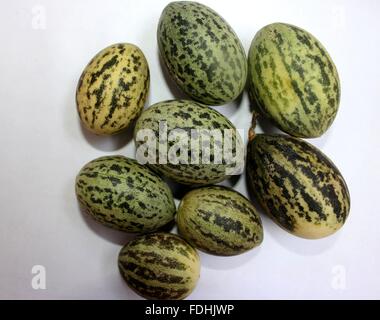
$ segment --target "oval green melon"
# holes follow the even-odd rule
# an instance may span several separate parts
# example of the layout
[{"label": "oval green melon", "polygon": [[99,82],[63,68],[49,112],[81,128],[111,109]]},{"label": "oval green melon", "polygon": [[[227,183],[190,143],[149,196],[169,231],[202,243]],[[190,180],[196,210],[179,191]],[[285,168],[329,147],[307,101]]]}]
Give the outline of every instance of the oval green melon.
[{"label": "oval green melon", "polygon": [[[232,123],[222,114],[211,108],[196,102],[185,100],[173,100],[158,103],[145,110],[137,121],[134,134],[139,162],[148,161],[154,170],[176,182],[189,185],[203,185],[217,183],[222,181],[235,173],[244,161],[244,150],[240,135]],[[149,158],[144,156],[148,145],[147,141],[143,140],[146,135],[145,131],[149,131],[155,142],[155,148]],[[187,150],[183,156],[173,153],[176,147],[181,154],[179,146],[183,146],[182,150]],[[216,133],[215,138],[208,136],[213,129]],[[170,136],[174,132],[180,133],[175,141],[175,136]],[[167,142],[159,140],[164,137],[168,138]],[[166,127],[166,131],[161,128],[163,123]],[[229,133],[232,139],[225,139]],[[140,160],[141,153],[145,158]],[[192,130],[196,133],[192,137]],[[191,141],[196,141],[192,145]],[[160,149],[162,147],[167,149]]]},{"label": "oval green melon", "polygon": [[271,135],[259,134],[248,144],[247,165],[248,184],[267,214],[282,227],[291,233],[300,237],[312,239],[322,238],[331,235],[341,228],[347,219],[350,208],[350,196],[345,180],[335,165],[320,150],[308,143],[297,138],[281,135]]},{"label": "oval green melon", "polygon": [[262,28],[256,35],[252,42],[248,57],[249,71],[248,79],[250,94],[256,101],[259,108],[269,118],[282,130],[294,136],[308,138],[318,137],[325,133],[334,121],[339,107],[340,97],[340,83],[337,70],[327,51],[315,37],[306,31],[295,26],[282,23],[275,23]]},{"label": "oval green melon", "polygon": [[180,234],[188,241],[196,247],[208,253],[225,256],[237,255],[243,253],[260,245],[263,240],[263,230],[261,220],[253,205],[243,195],[229,188],[218,186],[211,186],[197,189],[189,192],[182,200],[179,207],[176,218],[177,223]]},{"label": "oval green melon", "polygon": [[164,226],[174,219],[176,209],[171,191],[166,183],[156,174],[146,167],[141,165],[134,160],[121,156],[105,156],[90,162],[82,168],[76,178],[76,193],[79,201],[90,215],[96,220],[104,225],[115,229],[133,233],[154,231]]},{"label": "oval green melon", "polygon": [[200,275],[200,260],[197,251],[185,241],[177,235],[166,233],[154,233],[141,236],[124,246],[119,253],[118,263],[121,274],[129,286],[138,294],[147,299],[170,300],[178,300],[186,298],[192,292],[195,287]]},{"label": "oval green melon", "polygon": [[161,56],[170,74],[180,88],[194,100],[210,105],[221,105],[236,99],[244,89],[247,76],[247,62],[244,49],[239,39],[228,23],[219,15],[208,7],[196,2],[186,1],[170,2],[163,11],[159,22],[157,34],[159,48]]}]

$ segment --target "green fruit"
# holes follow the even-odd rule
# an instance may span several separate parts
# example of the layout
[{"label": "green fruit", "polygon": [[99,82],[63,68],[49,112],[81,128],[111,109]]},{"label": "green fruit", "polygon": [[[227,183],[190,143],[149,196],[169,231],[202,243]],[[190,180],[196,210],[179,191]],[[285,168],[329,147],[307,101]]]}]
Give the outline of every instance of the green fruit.
[{"label": "green fruit", "polygon": [[[141,130],[150,130],[156,140],[156,150],[150,165],[154,170],[179,183],[190,185],[203,185],[217,183],[227,178],[236,166],[237,162],[233,159],[226,156],[224,152],[230,150],[232,156],[235,156],[242,146],[241,138],[232,123],[220,113],[209,107],[192,101],[182,100],[172,100],[158,103],[145,110],[137,121],[134,134],[137,150],[146,143],[138,138],[138,133],[145,132]],[[160,123],[165,123],[167,126],[168,138],[174,131],[179,132],[180,129],[184,135],[179,139],[179,143],[188,149],[180,163],[173,163],[172,158],[168,155],[175,146],[178,141],[168,139],[167,143],[163,143],[167,148],[165,155],[167,155],[167,164],[160,162],[159,150]],[[205,146],[206,139],[200,130],[215,130],[222,134],[220,139],[209,139],[209,147]],[[224,129],[231,133],[231,149],[224,145],[226,135]],[[199,133],[199,140],[195,145],[188,142],[193,140],[191,132],[193,130]],[[203,151],[210,154],[210,164],[203,161]],[[216,162],[217,155],[223,157],[219,163]]]},{"label": "green fruit", "polygon": [[87,66],[83,72],[78,84],[76,96],[78,113],[83,124],[87,129],[97,134],[104,135],[110,135],[118,133],[126,128],[140,115],[145,103],[149,89],[149,71],[148,64],[142,51],[133,44],[116,44],[106,48],[96,55]]},{"label": "green fruit", "polygon": [[249,53],[248,63],[249,67],[248,79],[250,86],[250,95],[255,97],[257,103],[262,112],[284,131],[294,136],[308,138],[319,137],[330,127],[336,116],[339,107],[340,97],[340,82],[336,67],[327,51],[315,37],[306,31],[291,25],[280,23],[275,23],[265,27],[259,31],[253,40]]},{"label": "green fruit", "polygon": [[84,166],[79,173],[76,179],[76,193],[80,202],[91,216],[96,220],[106,226],[119,230],[130,232],[149,232],[157,230],[174,219],[176,209],[171,191],[165,182],[158,176],[146,167],[139,164],[134,160],[119,156],[110,156],[97,159]]},{"label": "green fruit", "polygon": [[238,37],[226,21],[213,10],[199,3],[187,1],[171,2],[163,11],[159,22],[157,34],[159,49],[164,62],[170,74],[180,88],[193,99],[208,105],[221,105],[236,99],[244,89],[247,76],[247,63],[244,49]]},{"label": "green fruit", "polygon": [[148,299],[171,300],[178,300],[186,298],[193,290],[195,287],[200,275],[200,260],[197,251],[185,241],[177,235],[166,233],[156,233],[141,236],[124,246],[120,252],[118,260],[119,269],[127,284],[138,294]]},{"label": "green fruit", "polygon": [[277,223],[292,234],[305,238],[314,239],[325,237],[332,234],[342,227],[346,220],[350,209],[350,200],[349,191],[342,175],[333,163],[323,153],[313,146],[299,139],[281,135],[269,135],[259,134],[248,144],[247,167],[247,172],[249,180],[249,185],[267,214]]},{"label": "green fruit", "polygon": [[188,193],[182,200],[179,207],[176,220],[180,234],[190,243],[202,250],[208,253],[225,256],[228,256],[240,254],[260,245],[263,239],[263,230],[261,220],[255,209],[248,199],[239,193],[228,188],[217,186],[211,186],[194,190]]}]

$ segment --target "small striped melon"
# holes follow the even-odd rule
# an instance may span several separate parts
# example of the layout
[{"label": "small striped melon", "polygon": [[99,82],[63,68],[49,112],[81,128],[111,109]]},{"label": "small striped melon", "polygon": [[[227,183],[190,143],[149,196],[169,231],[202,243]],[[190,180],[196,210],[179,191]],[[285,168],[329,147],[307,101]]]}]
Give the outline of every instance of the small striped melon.
[{"label": "small striped melon", "polygon": [[149,89],[150,77],[148,64],[142,51],[136,45],[125,43],[119,43],[106,48],[100,52],[92,59],[83,72],[78,83],[76,97],[78,113],[83,124],[86,128],[96,134],[103,135],[111,135],[119,133],[128,127],[141,113],[147,97]]},{"label": "small striped melon", "polygon": [[[244,153],[242,139],[238,131],[228,118],[212,108],[190,100],[171,100],[157,103],[145,110],[136,122],[134,136],[137,150],[144,146],[145,142],[142,138],[138,139],[139,133],[151,129],[155,137],[159,138],[161,133],[161,124],[164,123],[167,127],[168,136],[177,130],[182,131],[185,135],[181,137],[181,143],[189,150],[185,154],[183,163],[181,158],[179,163],[173,163],[168,155],[168,161],[165,163],[160,162],[160,156],[159,139],[157,139],[153,163],[149,165],[155,170],[166,177],[178,183],[195,186],[207,185],[221,182],[229,177],[236,167],[239,167],[240,161],[238,156]],[[207,140],[202,137],[202,132],[213,132],[220,133],[220,139],[212,137]],[[166,144],[167,146],[166,154],[169,154],[169,150],[174,147],[178,143],[168,139]],[[198,141],[193,144],[192,137],[192,130],[199,134]],[[231,133],[231,146],[227,144],[227,134]],[[210,161],[208,163],[203,160],[205,156],[207,159],[207,153]],[[215,161],[219,155],[222,161]]]},{"label": "small striped melon", "polygon": [[278,224],[286,230],[293,234],[303,238],[314,239],[322,238],[333,234],[343,226],[349,214],[350,206],[350,197],[347,185],[341,173],[328,157],[315,147],[300,139],[282,135],[274,135],[258,134],[250,142],[248,146],[247,165],[248,184],[267,214]]},{"label": "small striped melon", "polygon": [[168,233],[154,233],[141,236],[129,243],[120,250],[118,261],[119,269],[127,284],[138,294],[147,299],[172,300],[178,300],[186,298],[192,292],[195,287],[200,275],[200,261],[199,256],[195,249],[180,237],[176,235]]},{"label": "small striped melon", "polygon": [[168,185],[156,174],[146,167],[140,164],[135,160],[120,156],[106,156],[94,160],[85,165],[80,171],[76,179],[76,193],[80,202],[92,218],[104,225],[118,230],[136,233],[151,232],[159,229],[174,219],[174,215],[176,210],[172,193]]},{"label": "small striped melon", "polygon": [[245,52],[242,44],[238,37],[229,24],[220,15],[210,8],[202,4],[192,1],[175,1],[168,4],[163,11],[159,21],[157,35],[159,50],[164,63],[173,79],[180,88],[193,99],[207,105],[223,105],[236,99],[245,88],[247,76],[247,61]]},{"label": "small striped melon", "polygon": [[210,186],[193,190],[186,195],[182,200],[179,207],[176,218],[178,227],[180,233],[185,239],[198,248],[208,253],[217,255],[228,256],[240,254],[260,245],[263,240],[263,230],[261,220],[255,209],[249,200],[239,193],[229,188],[218,186]]},{"label": "small striped melon", "polygon": [[249,69],[248,79],[251,97],[254,97],[261,111],[277,125],[282,130],[294,136],[306,138],[318,137],[328,130],[335,118],[338,111],[340,100],[340,81],[336,67],[328,52],[318,40],[308,32],[298,27],[283,23],[275,23],[262,28],[256,35],[250,48],[248,61]]}]

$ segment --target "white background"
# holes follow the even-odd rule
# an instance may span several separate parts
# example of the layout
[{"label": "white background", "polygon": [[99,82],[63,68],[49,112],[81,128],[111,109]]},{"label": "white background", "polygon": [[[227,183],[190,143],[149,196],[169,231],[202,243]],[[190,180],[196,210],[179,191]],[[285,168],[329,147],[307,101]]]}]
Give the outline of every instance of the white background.
[{"label": "white background", "polygon": [[[75,107],[75,88],[82,70],[95,53],[114,42],[131,42],[139,46],[147,56],[151,72],[151,91],[147,105],[178,96],[178,92],[167,79],[160,65],[156,41],[156,27],[161,12],[168,1],[123,0],[119,1],[75,0],[1,1],[0,16],[0,146],[0,299],[139,299],[123,282],[117,268],[117,256],[120,249],[129,239],[128,235],[102,227],[83,215],[79,210],[74,191],[75,175],[85,163],[97,157],[112,154],[134,155],[134,147],[130,132],[111,138],[98,138],[81,128]],[[308,30],[319,38],[331,54],[340,73],[342,88],[341,107],[332,128],[321,138],[310,141],[325,152],[339,167],[350,188],[352,204],[349,220],[340,232],[326,239],[314,241],[299,239],[285,232],[264,216],[265,240],[260,248],[237,257],[223,258],[201,254],[202,266],[200,282],[190,298],[197,299],[316,299],[380,298],[380,210],[378,206],[380,169],[379,126],[380,111],[379,98],[380,60],[379,29],[380,1],[218,1],[204,0],[204,4],[211,6],[229,22],[238,34],[247,50],[254,35],[264,25],[278,21],[292,23]],[[217,108],[231,119],[238,128],[248,130],[250,119],[248,99],[245,94],[241,103]],[[47,290],[34,290],[31,285],[33,265],[42,265],[46,268]],[[237,189],[246,194],[245,177],[241,176],[236,185]]]}]

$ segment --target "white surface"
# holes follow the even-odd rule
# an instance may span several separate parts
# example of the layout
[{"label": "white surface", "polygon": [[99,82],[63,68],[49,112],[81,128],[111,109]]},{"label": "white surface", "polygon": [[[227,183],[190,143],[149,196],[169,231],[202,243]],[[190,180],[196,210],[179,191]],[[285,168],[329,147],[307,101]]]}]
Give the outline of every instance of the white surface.
[{"label": "white surface", "polygon": [[[151,70],[151,90],[148,105],[173,96],[159,63],[156,41],[156,26],[161,12],[168,1],[89,1],[35,1],[17,0],[2,3],[0,14],[0,106],[1,110],[0,143],[2,147],[0,162],[0,299],[55,299],[139,299],[120,279],[116,262],[118,251],[128,239],[128,235],[110,230],[96,224],[80,213],[74,193],[74,179],[79,169],[88,161],[107,154],[134,155],[134,146],[128,134],[112,138],[98,138],[82,130],[77,116],[74,97],[77,81],[84,67],[95,53],[112,43],[129,42],[137,44],[146,54]],[[264,217],[265,239],[261,248],[233,258],[220,258],[203,254],[201,278],[191,299],[346,298],[380,298],[380,241],[378,197],[380,172],[379,123],[380,115],[379,96],[379,66],[380,48],[378,40],[380,2],[376,1],[236,1],[205,1],[233,26],[247,50],[255,33],[266,24],[278,21],[299,25],[316,35],[328,49],[339,69],[342,85],[341,108],[332,127],[324,137],[310,142],[321,148],[339,167],[350,188],[352,204],[350,217],[342,230],[332,237],[317,241],[302,240],[286,233]],[[239,107],[235,105],[217,108],[232,119],[238,128],[248,129],[250,120],[248,101],[246,94]],[[33,265],[44,265],[47,273],[47,290],[34,290],[31,285]],[[46,28],[41,30],[37,14],[46,12]],[[246,195],[245,180],[243,175],[235,187]]]}]

